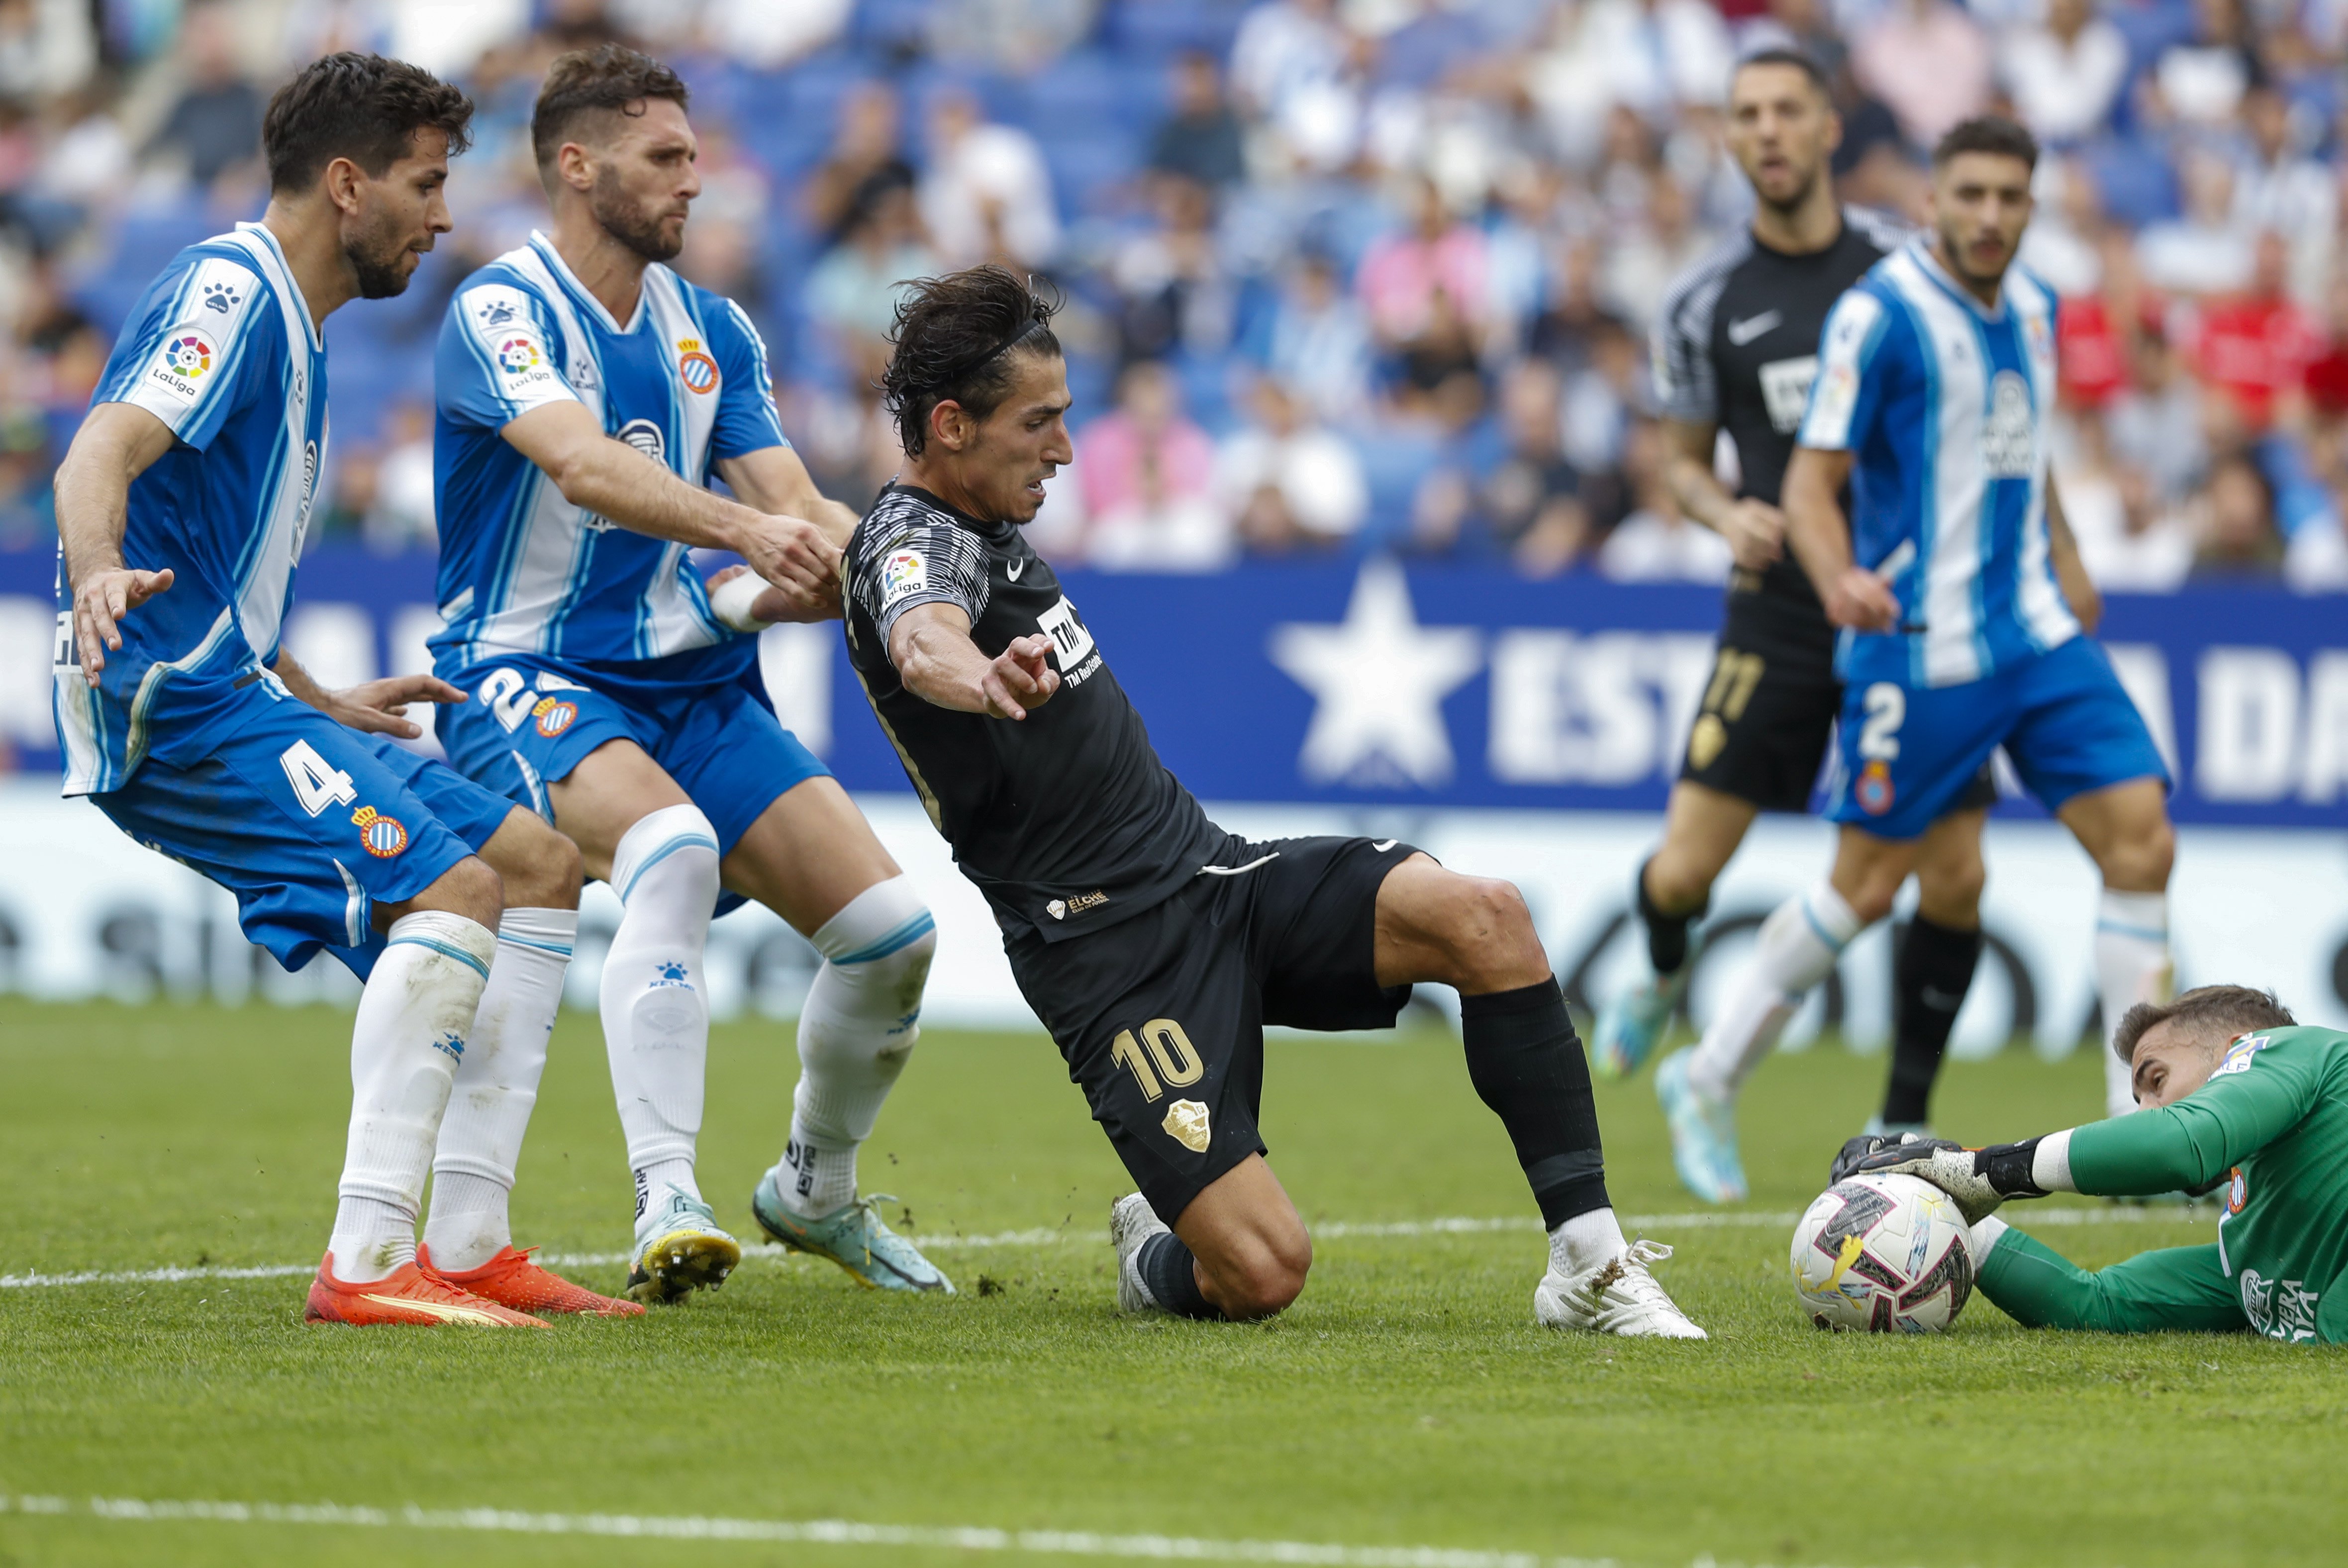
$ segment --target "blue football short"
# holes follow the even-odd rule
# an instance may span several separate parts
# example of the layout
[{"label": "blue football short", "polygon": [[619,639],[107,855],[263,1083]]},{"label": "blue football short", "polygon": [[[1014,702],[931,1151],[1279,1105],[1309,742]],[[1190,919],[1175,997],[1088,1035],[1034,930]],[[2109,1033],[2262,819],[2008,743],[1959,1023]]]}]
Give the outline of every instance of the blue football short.
[{"label": "blue football short", "polygon": [[1837,776],[1827,815],[1887,840],[1912,840],[1955,806],[1994,750],[2003,746],[2026,788],[2051,811],[2077,795],[2141,778],[2170,782],[2161,758],[2136,707],[2119,683],[2101,645],[2079,635],[2048,652],[1967,684],[1933,687],[1883,681],[1849,683],[1838,721]]},{"label": "blue football short", "polygon": [[149,758],[122,788],[90,798],[127,835],[201,872],[236,895],[242,931],[290,969],[300,969],[324,947],[365,980],[383,947],[372,906],[412,899],[489,841],[514,809],[512,802],[382,737],[350,729],[286,693],[272,676],[254,682],[221,724],[209,752],[191,767],[175,768]]},{"label": "blue football short", "polygon": [[636,743],[679,785],[716,828],[722,855],[728,852],[768,806],[789,789],[829,771],[773,714],[754,665],[738,677],[699,682],[622,676],[540,655],[512,655],[440,673],[471,699],[438,709],[438,732],[453,765],[466,776],[553,820],[545,785],[566,779],[584,757],[609,741],[623,738]]}]

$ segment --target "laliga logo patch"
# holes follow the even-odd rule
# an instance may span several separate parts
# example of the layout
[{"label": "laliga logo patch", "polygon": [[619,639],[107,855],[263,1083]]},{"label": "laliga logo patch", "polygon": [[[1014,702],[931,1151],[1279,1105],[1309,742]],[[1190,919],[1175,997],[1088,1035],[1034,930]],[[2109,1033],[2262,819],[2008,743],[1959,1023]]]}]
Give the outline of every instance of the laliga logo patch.
[{"label": "laliga logo patch", "polygon": [[703,351],[699,340],[688,338],[678,342],[678,373],[685,386],[695,394],[707,395],[716,390],[720,378],[719,367],[715,360]]},{"label": "laliga logo patch", "polygon": [[502,342],[497,351],[497,361],[501,371],[509,376],[519,376],[539,367],[541,363],[541,354],[534,340],[527,335],[518,335]]},{"label": "laliga logo patch", "polygon": [[1862,810],[1871,815],[1880,816],[1888,812],[1894,805],[1895,790],[1885,762],[1879,759],[1869,763],[1855,784],[1854,796]]},{"label": "laliga logo patch", "polygon": [[554,738],[567,729],[577,717],[577,709],[574,704],[550,696],[541,698],[531,709],[538,731],[544,738]]},{"label": "laliga logo patch", "polygon": [[379,859],[391,859],[403,852],[408,844],[408,837],[403,824],[397,819],[378,813],[373,806],[361,806],[352,816],[351,821],[361,830],[362,845],[370,855]]},{"label": "laliga logo patch", "polygon": [[213,348],[201,335],[191,332],[171,341],[165,351],[166,363],[178,374],[191,381],[200,379],[211,369]]},{"label": "laliga logo patch", "polygon": [[881,573],[884,607],[911,593],[925,590],[927,586],[925,559],[918,551],[901,550],[890,555],[884,563]]},{"label": "laliga logo patch", "polygon": [[1201,1102],[1181,1099],[1170,1106],[1163,1120],[1162,1129],[1169,1136],[1195,1153],[1206,1153],[1210,1144],[1210,1128],[1209,1109]]},{"label": "laliga logo patch", "polygon": [[2270,1036],[2251,1035],[2239,1037],[2230,1045],[2214,1076],[2240,1073],[2249,1070],[2256,1054],[2271,1043]]}]

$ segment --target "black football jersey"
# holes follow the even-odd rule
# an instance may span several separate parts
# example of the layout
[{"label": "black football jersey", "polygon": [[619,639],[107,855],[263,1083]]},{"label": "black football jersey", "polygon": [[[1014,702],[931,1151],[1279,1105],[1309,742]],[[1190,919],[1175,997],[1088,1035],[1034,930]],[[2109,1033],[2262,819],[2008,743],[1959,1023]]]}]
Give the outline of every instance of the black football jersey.
[{"label": "black football jersey", "polygon": [[[1793,255],[1766,248],[1745,229],[1676,280],[1657,319],[1652,353],[1659,407],[1665,418],[1723,428],[1735,446],[1741,474],[1738,494],[1776,504],[1817,368],[1817,354],[1826,316],[1841,295],[1907,235],[1893,221],[1864,209],[1845,207],[1841,232],[1822,251]],[[1826,624],[1814,589],[1789,549],[1764,573],[1734,572],[1730,592],[1759,594],[1807,612],[1823,628]]]},{"label": "black football jersey", "polygon": [[[1033,551],[1016,524],[980,521],[953,510],[927,490],[900,483],[884,489],[850,542],[843,564],[846,632],[852,666],[933,823],[953,847],[959,868],[986,894],[1004,932],[1056,941],[1109,925],[1164,901],[1214,860],[1228,840],[1156,755],[1142,721],[1050,566]],[[954,603],[970,618],[975,646],[993,658],[1023,635],[1048,634],[1063,685],[1046,703],[1016,721],[938,707],[904,687],[889,654],[889,631],[905,611],[927,603]]]}]

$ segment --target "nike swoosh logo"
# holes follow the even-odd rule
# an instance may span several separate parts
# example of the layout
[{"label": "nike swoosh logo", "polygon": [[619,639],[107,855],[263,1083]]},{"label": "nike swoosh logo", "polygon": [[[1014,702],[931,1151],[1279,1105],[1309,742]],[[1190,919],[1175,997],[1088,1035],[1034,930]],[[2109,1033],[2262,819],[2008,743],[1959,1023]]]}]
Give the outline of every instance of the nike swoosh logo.
[{"label": "nike swoosh logo", "polygon": [[452,1305],[445,1305],[374,1293],[365,1293],[363,1298],[386,1306],[417,1312],[443,1321],[493,1326],[499,1326],[499,1320],[478,1310]]},{"label": "nike swoosh logo", "polygon": [[1391,839],[1385,841],[1375,842],[1372,845],[1374,852],[1382,853],[1389,851],[1398,843],[1398,840]]},{"label": "nike swoosh logo", "polygon": [[1746,346],[1780,324],[1783,318],[1780,311],[1773,309],[1753,317],[1729,323],[1725,330],[1725,335],[1732,345],[1740,347]]},{"label": "nike swoosh logo", "polygon": [[1025,558],[1012,560],[1006,566],[1006,575],[1009,581],[1015,583],[1021,578],[1025,563]]}]

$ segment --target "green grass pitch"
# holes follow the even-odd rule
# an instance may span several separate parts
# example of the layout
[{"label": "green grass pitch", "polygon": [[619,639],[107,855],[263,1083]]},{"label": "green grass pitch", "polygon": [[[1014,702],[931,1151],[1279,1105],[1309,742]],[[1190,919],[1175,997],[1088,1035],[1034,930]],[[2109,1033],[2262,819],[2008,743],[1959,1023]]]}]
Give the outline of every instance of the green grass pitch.
[{"label": "green grass pitch", "polygon": [[[1491,1563],[1500,1553],[1636,1563],[2129,1564],[2339,1563],[2343,1550],[2343,1366],[2334,1354],[2230,1336],[2121,1338],[2024,1332],[1978,1297],[1949,1336],[1913,1340],[1820,1335],[1794,1309],[1780,1223],[1648,1226],[1679,1250],[1661,1275],[1715,1339],[1695,1346],[1551,1336],[1529,1321],[1542,1245],[1499,1127],[1475,1099],[1448,1037],[1273,1042],[1263,1117],[1275,1166],[1322,1238],[1307,1295],[1282,1321],[1256,1327],[1120,1320],[1102,1229],[1121,1174],[1046,1040],[932,1031],[864,1157],[864,1186],[901,1194],[922,1237],[1063,1232],[1059,1239],[939,1249],[963,1290],[955,1300],[883,1298],[825,1264],[755,1256],[722,1291],[640,1321],[560,1323],[551,1335],[305,1328],[298,1277],[36,1286],[0,1290],[0,1563],[640,1562],[657,1554],[726,1564],[1086,1561],[936,1544],[919,1535],[862,1545],[753,1539],[669,1542],[338,1523],[108,1519],[89,1499],[191,1500],[1066,1532],[1468,1552],[1294,1554],[1285,1561]],[[0,1001],[0,1109],[12,1201],[0,1228],[0,1274],[305,1263],[322,1251],[345,1128],[347,1018],[322,1009],[56,1006]],[[629,1192],[594,1020],[564,1016],[515,1205],[520,1239],[558,1253],[624,1249]],[[1752,1086],[1744,1122],[1757,1214],[1796,1211],[1820,1187],[1826,1157],[1869,1110],[1883,1065],[1821,1049],[1769,1063]],[[747,1193],[782,1139],[794,1067],[788,1026],[748,1022],[716,1030],[702,1174],[722,1217],[751,1234]],[[2095,1114],[2098,1064],[2008,1056],[1950,1069],[1938,1108],[1944,1130],[1974,1140],[2044,1131]],[[1686,1215],[1645,1079],[1600,1089],[1613,1193],[1625,1215]],[[2173,1214],[2041,1231],[2087,1264],[2211,1233]],[[1519,1228],[1396,1235],[1363,1227],[1448,1217],[1514,1219]],[[574,1271],[610,1290],[620,1268]]]}]

